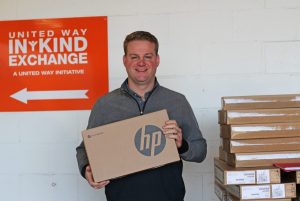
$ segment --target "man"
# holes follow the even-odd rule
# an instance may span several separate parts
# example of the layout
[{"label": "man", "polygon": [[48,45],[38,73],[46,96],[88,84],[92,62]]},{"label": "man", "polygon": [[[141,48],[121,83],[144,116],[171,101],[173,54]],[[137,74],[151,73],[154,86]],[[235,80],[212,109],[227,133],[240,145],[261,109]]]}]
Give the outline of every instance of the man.
[{"label": "man", "polygon": [[[115,90],[100,98],[93,107],[89,120],[88,129],[102,125],[149,113],[163,109],[167,109],[170,120],[166,122],[163,128],[164,133],[167,137],[175,140],[181,159],[188,161],[199,162],[205,160],[207,149],[206,141],[202,136],[198,124],[191,107],[184,96],[159,85],[155,75],[160,61],[158,50],[159,45],[156,37],[148,32],[140,31],[131,33],[127,36],[124,42],[124,51],[123,62],[127,72],[128,76],[120,88]],[[184,183],[182,177],[182,161],[173,163],[156,168],[140,172],[108,181],[94,182],[91,170],[83,143],[77,147],[77,158],[80,171],[83,176],[93,188],[98,189],[105,187],[105,193],[108,201],[183,201],[185,193]]]}]

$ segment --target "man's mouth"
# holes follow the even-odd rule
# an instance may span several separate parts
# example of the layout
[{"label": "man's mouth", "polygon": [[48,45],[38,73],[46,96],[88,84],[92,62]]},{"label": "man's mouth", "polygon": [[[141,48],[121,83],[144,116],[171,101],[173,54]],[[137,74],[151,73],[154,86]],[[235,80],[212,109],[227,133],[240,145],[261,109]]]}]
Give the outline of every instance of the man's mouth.
[{"label": "man's mouth", "polygon": [[139,68],[135,70],[138,72],[146,72],[147,70],[147,68],[141,69]]}]

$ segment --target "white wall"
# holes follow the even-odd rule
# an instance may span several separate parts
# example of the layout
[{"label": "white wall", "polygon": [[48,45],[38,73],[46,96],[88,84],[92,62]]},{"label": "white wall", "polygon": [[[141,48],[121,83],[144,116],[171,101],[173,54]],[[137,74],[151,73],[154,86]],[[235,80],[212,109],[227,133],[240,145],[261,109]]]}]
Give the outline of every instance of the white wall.
[{"label": "white wall", "polygon": [[[141,0],[23,0],[0,0],[0,20],[26,19],[107,15],[109,20],[109,64],[110,90],[119,87],[126,75],[122,65],[122,42],[126,34],[135,30],[147,30],[154,33],[160,40],[161,63],[158,73],[158,78],[161,84],[185,94],[193,107],[204,136],[208,141],[208,157],[202,164],[185,163],[184,175],[187,189],[186,201],[205,201],[218,200],[213,192],[213,157],[218,155],[219,136],[218,138],[217,111],[220,107],[220,97],[231,95],[273,94],[290,93],[300,93],[300,1],[296,0],[164,0],[157,1]],[[0,190],[1,200],[10,201],[82,201],[105,200],[103,191],[92,190],[79,175],[75,158],[75,148],[80,142],[80,132],[86,127],[89,111],[55,111],[45,112],[0,113],[1,130],[0,137]]]}]

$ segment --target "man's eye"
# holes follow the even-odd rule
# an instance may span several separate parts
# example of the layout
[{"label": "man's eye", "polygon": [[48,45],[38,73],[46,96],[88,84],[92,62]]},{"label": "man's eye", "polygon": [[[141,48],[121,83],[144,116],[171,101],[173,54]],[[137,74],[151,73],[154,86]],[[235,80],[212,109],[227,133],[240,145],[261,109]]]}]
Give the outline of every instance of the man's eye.
[{"label": "man's eye", "polygon": [[144,59],[149,60],[153,59],[152,58],[152,56],[145,56]]},{"label": "man's eye", "polygon": [[131,60],[138,60],[138,57],[136,56],[131,56],[131,58],[130,56]]}]

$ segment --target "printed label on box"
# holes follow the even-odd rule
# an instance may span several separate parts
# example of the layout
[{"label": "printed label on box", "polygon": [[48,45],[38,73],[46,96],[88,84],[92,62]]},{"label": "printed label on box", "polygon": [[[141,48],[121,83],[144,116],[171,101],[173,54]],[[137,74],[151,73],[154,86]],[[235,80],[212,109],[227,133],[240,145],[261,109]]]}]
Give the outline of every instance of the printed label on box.
[{"label": "printed label on box", "polygon": [[241,194],[242,199],[265,199],[270,198],[271,194],[271,190],[270,185],[256,185],[254,186],[241,186]]},{"label": "printed label on box", "polygon": [[270,171],[268,170],[256,170],[257,178],[257,183],[260,184],[264,184],[271,183],[270,180]]},{"label": "printed label on box", "polygon": [[285,198],[285,185],[283,184],[273,184],[272,187],[272,198]]},{"label": "printed label on box", "polygon": [[227,184],[254,184],[255,182],[255,171],[229,171],[231,172],[227,172]]}]

